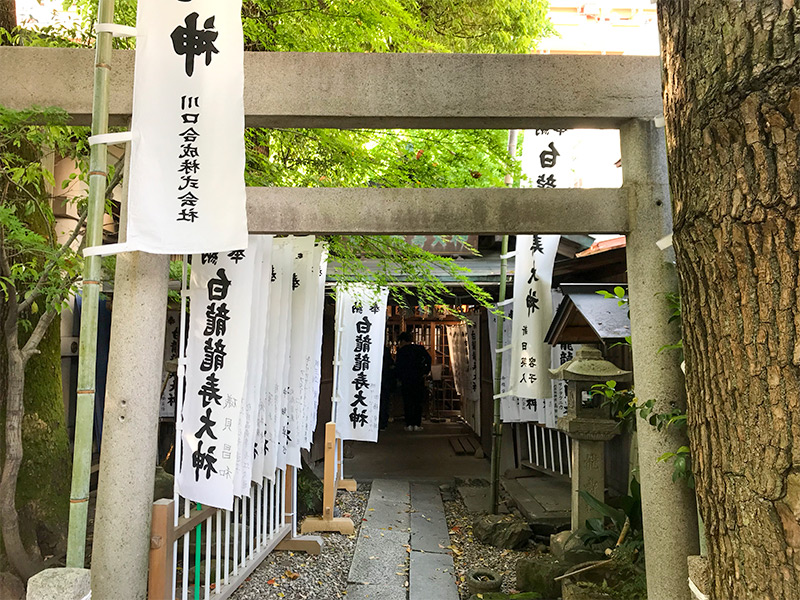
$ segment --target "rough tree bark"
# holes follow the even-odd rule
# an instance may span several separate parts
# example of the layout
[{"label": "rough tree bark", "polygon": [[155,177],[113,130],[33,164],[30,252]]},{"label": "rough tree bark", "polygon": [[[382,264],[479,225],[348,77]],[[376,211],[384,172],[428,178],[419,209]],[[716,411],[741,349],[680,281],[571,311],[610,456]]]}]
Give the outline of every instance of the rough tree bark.
[{"label": "rough tree bark", "polygon": [[659,13],[664,70],[664,96],[677,263],[681,283],[691,445],[694,459],[699,507],[706,526],[713,599],[800,599],[800,305],[797,280],[800,257],[800,179],[798,171],[798,143],[800,139],[800,1],[786,0],[660,0]]},{"label": "rough tree bark", "polygon": [[16,27],[17,23],[16,20],[16,4],[15,0],[0,0],[0,28],[5,29],[9,31]]}]

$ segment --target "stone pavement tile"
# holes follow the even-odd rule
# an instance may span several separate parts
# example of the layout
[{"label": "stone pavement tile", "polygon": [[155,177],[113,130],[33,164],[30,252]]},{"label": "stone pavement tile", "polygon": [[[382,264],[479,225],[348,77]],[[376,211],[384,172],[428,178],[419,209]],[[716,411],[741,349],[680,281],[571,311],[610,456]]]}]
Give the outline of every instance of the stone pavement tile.
[{"label": "stone pavement tile", "polygon": [[368,504],[361,525],[362,529],[376,530],[401,529],[407,530],[410,526],[409,485],[407,481],[397,481],[377,480],[373,482]]},{"label": "stone pavement tile", "polygon": [[409,600],[459,600],[459,594],[456,584],[452,557],[448,554],[438,554],[412,551],[410,560],[409,583]]},{"label": "stone pavement tile", "polygon": [[350,600],[407,600],[407,589],[405,585],[382,584],[378,585],[369,585],[352,583],[347,585],[347,598]]},{"label": "stone pavement tile", "polygon": [[443,553],[450,544],[450,540],[447,527],[442,500],[438,485],[427,483],[411,483],[411,550],[433,553]]},{"label": "stone pavement tile", "polygon": [[359,535],[348,578],[348,583],[387,584],[396,582],[401,586],[407,581],[404,571],[408,555],[407,547],[409,540],[409,534],[407,530],[397,531],[373,531],[366,532],[362,529]]}]

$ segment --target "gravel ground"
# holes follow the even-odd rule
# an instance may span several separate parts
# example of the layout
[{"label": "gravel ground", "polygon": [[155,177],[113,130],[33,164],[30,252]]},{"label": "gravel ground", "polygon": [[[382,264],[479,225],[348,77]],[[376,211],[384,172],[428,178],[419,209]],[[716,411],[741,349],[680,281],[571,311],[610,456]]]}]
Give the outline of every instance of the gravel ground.
[{"label": "gravel ground", "polygon": [[474,539],[472,531],[472,524],[476,514],[468,512],[460,496],[456,491],[452,499],[445,499],[444,506],[450,537],[456,577],[457,577],[460,595],[462,600],[468,600],[471,595],[468,590],[466,582],[466,574],[469,569],[479,566],[496,570],[504,575],[502,591],[513,594],[516,581],[516,563],[520,558],[536,554],[534,550],[526,551],[520,551],[501,549],[480,543]]},{"label": "gravel ground", "polygon": [[371,482],[359,483],[356,492],[338,491],[336,504],[342,516],[351,516],[355,526],[355,536],[346,536],[336,533],[321,533],[325,543],[319,556],[283,551],[275,551],[259,566],[231,597],[232,600],[332,600],[338,598],[346,598],[347,579],[361,522],[365,511],[371,486]]},{"label": "gravel ground", "polygon": [[[282,551],[273,552],[232,596],[232,600],[329,600],[346,598],[347,579],[360,526],[365,512],[372,482],[360,483],[355,493],[339,491],[336,504],[343,516],[351,516],[356,528],[354,537],[331,533],[321,534],[325,542],[320,556]],[[470,596],[465,580],[467,571],[476,566],[484,566],[504,573],[503,592],[514,592],[516,562],[522,557],[533,555],[535,550],[525,551],[505,550],[482,544],[474,539],[471,525],[476,514],[468,512],[459,495],[455,493],[451,498],[445,499],[444,506],[461,600],[468,600]]]}]

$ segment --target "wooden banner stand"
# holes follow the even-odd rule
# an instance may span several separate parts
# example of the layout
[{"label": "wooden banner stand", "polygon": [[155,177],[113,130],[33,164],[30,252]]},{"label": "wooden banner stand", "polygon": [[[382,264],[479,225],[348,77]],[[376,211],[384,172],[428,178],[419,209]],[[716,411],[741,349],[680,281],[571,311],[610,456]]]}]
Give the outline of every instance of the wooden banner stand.
[{"label": "wooden banner stand", "polygon": [[342,465],[344,459],[343,450],[343,440],[337,438],[336,442],[337,446],[336,461],[336,478],[337,482],[336,487],[337,490],[343,490],[353,492],[355,492],[357,488],[357,482],[352,479],[345,479],[340,476],[343,474]]},{"label": "wooden banner stand", "polygon": [[[315,536],[295,536],[295,531],[293,525],[294,516],[291,512],[287,512],[284,517],[284,522],[290,526],[290,533],[277,544],[275,550],[296,551],[301,551],[313,555],[319,555],[321,552],[323,541],[321,537]],[[295,481],[293,471],[293,467],[287,465],[285,476],[285,507],[291,507],[292,512],[296,510],[294,500],[295,489],[294,488]]]},{"label": "wooden banner stand", "polygon": [[[354,534],[354,524],[350,518],[340,517],[333,517],[333,511],[337,484],[338,466],[336,455],[337,444],[335,423],[331,422],[326,424],[325,442],[323,494],[323,515],[319,517],[306,517],[301,526],[301,534],[324,531],[336,532],[348,535]],[[353,490],[356,483],[353,481]]]}]

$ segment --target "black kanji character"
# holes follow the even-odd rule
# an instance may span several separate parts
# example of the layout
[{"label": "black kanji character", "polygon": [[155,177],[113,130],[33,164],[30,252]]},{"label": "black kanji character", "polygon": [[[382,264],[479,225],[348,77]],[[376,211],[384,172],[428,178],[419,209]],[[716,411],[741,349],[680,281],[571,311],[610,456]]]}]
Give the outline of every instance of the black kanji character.
[{"label": "black kanji character", "polygon": [[369,369],[370,361],[369,355],[365,353],[356,353],[354,359],[354,365],[352,369],[354,371],[364,371]]},{"label": "black kanji character", "polygon": [[351,403],[351,407],[355,407],[359,405],[366,407],[367,406],[365,401],[367,396],[364,396],[363,391],[359,390],[354,396],[355,402]]},{"label": "black kanji character", "polygon": [[380,310],[379,305],[378,307],[377,303],[374,303],[370,305],[369,310],[374,314],[376,314],[381,311]]},{"label": "black kanji character", "polygon": [[369,333],[372,325],[367,316],[364,316],[361,320],[356,323],[356,329],[357,333],[362,334]]},{"label": "black kanji character", "polygon": [[349,418],[353,425],[353,428],[360,424],[362,428],[367,424],[368,418],[366,408],[360,414],[357,408],[354,408],[352,413],[350,413]]},{"label": "black kanji character", "polygon": [[192,453],[192,466],[195,470],[195,475],[196,481],[199,481],[200,471],[205,469],[206,475],[206,479],[210,479],[212,472],[217,474],[217,472],[213,465],[217,462],[217,459],[213,456],[216,446],[209,447],[208,452],[204,453],[202,451],[202,447],[203,441],[199,441],[197,450]]},{"label": "black kanji character", "polygon": [[549,145],[549,150],[545,150],[541,152],[539,156],[541,168],[553,168],[556,164],[557,158],[560,154],[555,147],[553,141]]},{"label": "black kanji character", "polygon": [[364,372],[360,372],[357,376],[352,382],[355,387],[357,391],[363,388],[368,388],[370,387]]},{"label": "black kanji character", "polygon": [[205,383],[203,384],[198,392],[198,396],[202,397],[202,404],[203,408],[207,408],[212,401],[219,405],[222,397],[219,393],[220,390],[218,385],[219,381],[214,372],[207,375]]},{"label": "black kanji character", "polygon": [[245,250],[235,250],[228,253],[227,256],[236,264],[245,258]]},{"label": "black kanji character", "polygon": [[197,202],[198,202],[199,198],[190,191],[185,194],[177,198],[181,203],[181,207],[187,206],[192,207],[196,206]]},{"label": "black kanji character", "polygon": [[227,307],[227,303],[221,303],[218,305],[213,302],[208,305],[206,312],[206,326],[203,335],[209,336],[215,335],[220,336],[225,336],[227,321],[230,321],[229,311]]},{"label": "black kanji character", "polygon": [[200,366],[200,370],[205,372],[210,371],[215,371],[224,368],[224,359],[227,354],[225,350],[226,347],[222,339],[218,339],[215,341],[211,338],[206,338],[204,346],[204,357]]},{"label": "black kanji character", "polygon": [[227,278],[224,267],[216,271],[217,278],[210,278],[207,285],[208,293],[208,298],[210,301],[219,300],[223,300],[227,297],[228,289],[232,282]]},{"label": "black kanji character", "polygon": [[351,308],[351,314],[363,314],[363,306],[360,304],[353,304]]},{"label": "black kanji character", "polygon": [[531,268],[531,274],[528,280],[528,284],[530,284],[534,281],[539,281],[539,279],[536,274],[536,270],[535,266]]},{"label": "black kanji character", "polygon": [[538,188],[556,188],[556,181],[554,175],[551,174],[547,176],[543,174],[538,177],[536,182]]},{"label": "black kanji character", "polygon": [[176,221],[184,221],[193,223],[199,216],[199,214],[192,206],[187,208],[182,208],[179,212]]},{"label": "black kanji character", "polygon": [[371,348],[371,335],[355,335],[355,347],[354,352],[369,352]]},{"label": "black kanji character", "polygon": [[185,56],[185,72],[190,78],[193,74],[195,57],[205,54],[205,65],[209,65],[213,54],[219,52],[213,43],[220,33],[213,31],[215,17],[212,16],[204,21],[203,30],[197,30],[198,13],[192,12],[185,19],[185,27],[177,26],[171,35],[174,50],[176,54]]},{"label": "black kanji character", "polygon": [[293,273],[292,280],[292,289],[293,291],[300,287],[301,283],[296,273]]},{"label": "black kanji character", "polygon": [[532,313],[539,309],[538,302],[537,293],[532,289],[530,289],[526,298],[526,305],[528,309],[528,316],[530,317]]},{"label": "black kanji character", "polygon": [[201,256],[201,262],[203,265],[207,264],[211,264],[216,265],[218,260],[218,253],[202,253]]},{"label": "black kanji character", "polygon": [[195,438],[201,439],[204,434],[213,439],[217,439],[216,435],[213,433],[212,428],[218,422],[211,420],[212,410],[209,406],[206,410],[206,415],[201,415],[199,419],[202,424],[200,428],[195,434]]},{"label": "black kanji character", "polygon": [[530,247],[530,252],[535,255],[536,252],[544,254],[544,250],[541,239],[541,235],[532,235],[532,243]]}]

